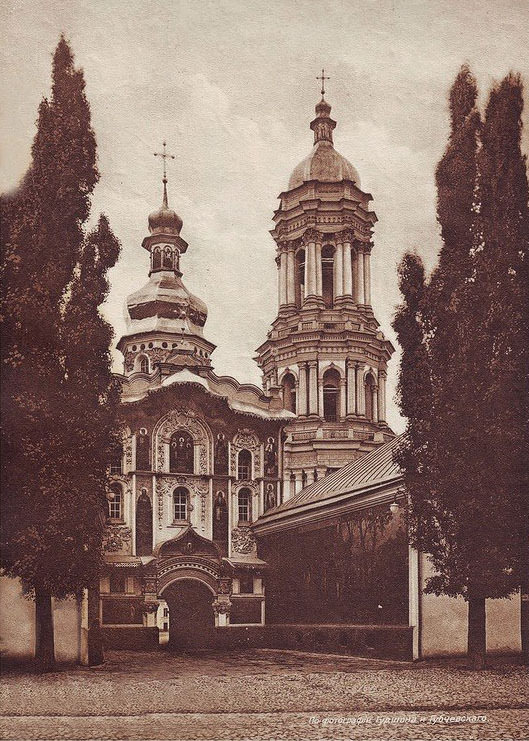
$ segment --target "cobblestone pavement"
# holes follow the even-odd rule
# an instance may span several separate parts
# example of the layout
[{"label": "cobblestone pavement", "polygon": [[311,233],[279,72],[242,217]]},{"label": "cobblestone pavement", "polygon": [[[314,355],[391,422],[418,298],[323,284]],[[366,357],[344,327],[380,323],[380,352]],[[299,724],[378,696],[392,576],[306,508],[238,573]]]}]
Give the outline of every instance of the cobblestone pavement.
[{"label": "cobblestone pavement", "polygon": [[262,650],[177,657],[166,652],[140,653],[112,652],[102,667],[87,668],[75,667],[40,677],[22,671],[6,672],[0,684],[2,704],[1,739],[146,739],[187,741],[193,739],[366,739],[529,739],[529,685],[527,674],[521,666],[502,664],[478,673],[467,670],[463,665],[436,663],[409,663],[282,651]]}]

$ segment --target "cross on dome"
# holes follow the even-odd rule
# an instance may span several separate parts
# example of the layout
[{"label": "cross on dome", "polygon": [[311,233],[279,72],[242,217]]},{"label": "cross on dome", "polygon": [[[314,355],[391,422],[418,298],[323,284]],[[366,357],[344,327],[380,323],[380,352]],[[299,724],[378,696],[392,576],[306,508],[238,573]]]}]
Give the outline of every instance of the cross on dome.
[{"label": "cross on dome", "polygon": [[163,152],[155,152],[154,155],[162,158],[163,162],[163,178],[162,180],[164,188],[163,203],[164,207],[168,207],[167,188],[167,180],[166,159],[175,159],[174,155],[167,153],[166,148],[166,143],[165,139],[162,143],[163,148]]},{"label": "cross on dome", "polygon": [[166,143],[165,139],[162,143],[163,148],[163,152],[155,152],[153,156],[158,156],[162,158],[163,162],[163,178],[165,182],[167,178],[166,165],[166,159],[175,159],[175,156],[171,154],[166,152]]},{"label": "cross on dome", "polygon": [[325,93],[325,89],[324,84],[325,86],[325,80],[329,80],[330,78],[329,76],[325,76],[325,71],[322,67],[321,76],[316,77],[317,80],[321,80],[321,94],[323,99]]}]

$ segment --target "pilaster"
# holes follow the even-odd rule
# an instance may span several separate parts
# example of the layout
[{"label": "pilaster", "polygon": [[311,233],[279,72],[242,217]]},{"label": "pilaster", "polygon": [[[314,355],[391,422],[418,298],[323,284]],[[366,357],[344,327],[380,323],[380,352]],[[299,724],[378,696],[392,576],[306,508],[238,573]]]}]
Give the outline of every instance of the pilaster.
[{"label": "pilaster", "polygon": [[308,365],[309,371],[309,412],[310,416],[318,416],[318,374],[317,361],[309,361]]},{"label": "pilaster", "polygon": [[307,396],[307,362],[303,362],[298,365],[299,371],[299,388],[297,397],[298,399],[298,416],[306,416],[308,411]]}]

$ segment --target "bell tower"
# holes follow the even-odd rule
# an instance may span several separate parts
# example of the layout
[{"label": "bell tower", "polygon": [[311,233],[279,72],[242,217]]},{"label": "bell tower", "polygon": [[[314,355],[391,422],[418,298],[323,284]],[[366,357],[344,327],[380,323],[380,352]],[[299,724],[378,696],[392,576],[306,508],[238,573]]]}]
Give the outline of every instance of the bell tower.
[{"label": "bell tower", "polygon": [[276,262],[278,269],[278,313],[265,341],[257,350],[257,361],[262,371],[265,391],[280,388],[285,406],[298,417],[287,426],[284,454],[283,500],[287,499],[305,486],[394,436],[386,421],[386,366],[395,349],[380,330],[371,305],[371,268],[372,232],[377,216],[368,206],[373,197],[362,190],[358,173],[351,163],[334,149],[333,132],[337,123],[330,117],[331,107],[325,99],[322,86],[322,97],[316,106],[316,115],[310,126],[315,135],[312,151],[292,172],[287,189],[279,195],[280,204],[273,217],[275,226],[271,233],[276,243]]}]

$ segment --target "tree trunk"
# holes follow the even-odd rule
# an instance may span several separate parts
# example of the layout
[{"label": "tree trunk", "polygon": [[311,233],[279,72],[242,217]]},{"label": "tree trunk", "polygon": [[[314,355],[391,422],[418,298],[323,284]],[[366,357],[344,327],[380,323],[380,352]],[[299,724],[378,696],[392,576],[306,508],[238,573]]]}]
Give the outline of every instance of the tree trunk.
[{"label": "tree trunk", "polygon": [[467,653],[468,667],[475,670],[480,670],[485,667],[486,651],[486,624],[485,601],[485,597],[470,597],[468,601],[468,649]]},{"label": "tree trunk", "polygon": [[52,603],[51,594],[36,587],[35,592],[35,658],[36,670],[41,673],[53,671],[55,667],[54,633]]}]

